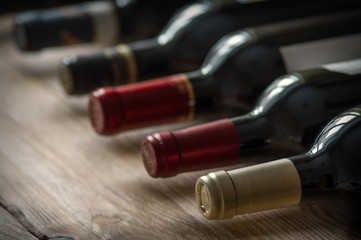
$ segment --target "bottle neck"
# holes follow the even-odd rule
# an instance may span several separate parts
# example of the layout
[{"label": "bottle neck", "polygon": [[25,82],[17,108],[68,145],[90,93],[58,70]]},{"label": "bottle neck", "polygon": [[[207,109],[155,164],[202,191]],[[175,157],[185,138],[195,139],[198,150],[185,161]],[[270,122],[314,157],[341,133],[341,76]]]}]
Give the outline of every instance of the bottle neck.
[{"label": "bottle neck", "polygon": [[196,113],[200,112],[204,110],[212,107],[217,103],[219,99],[218,88],[218,81],[212,76],[203,75],[200,71],[195,71],[187,73],[186,74],[186,78],[187,76],[189,82],[192,87],[193,92],[194,96],[194,104]]},{"label": "bottle neck", "polygon": [[302,190],[315,189],[333,188],[335,186],[333,178],[334,179],[331,162],[329,159],[327,154],[323,154],[313,155],[303,154],[305,155],[300,155],[290,158],[296,168],[300,178],[302,187]]},{"label": "bottle neck", "polygon": [[128,45],[131,50],[132,54],[134,55],[135,63],[137,67],[138,76],[138,80],[144,80],[153,78],[161,74],[165,76],[174,72],[170,70],[173,64],[169,57],[170,48],[166,45],[160,45],[156,38],[148,39],[135,42]]},{"label": "bottle neck", "polygon": [[251,113],[233,118],[231,120],[235,126],[238,134],[241,148],[246,148],[259,147],[269,142],[270,137],[269,126],[269,122],[266,116],[261,116],[263,115],[256,116]]},{"label": "bottle neck", "polygon": [[[205,42],[206,47],[202,47],[193,52],[191,45],[198,45],[193,42],[202,41],[205,36],[200,36],[200,40],[196,37],[199,31],[205,31],[200,29],[204,28],[209,29],[209,24],[206,24],[207,20],[211,20],[214,16],[209,14],[214,10],[214,6],[208,2],[191,4],[179,10],[168,23],[166,27],[155,38],[132,43],[131,42],[130,46],[134,53],[138,66],[140,79],[147,78],[152,78],[161,75],[166,75],[193,70],[199,67],[208,50],[216,39],[210,42]],[[188,51],[192,54],[187,55]],[[200,21],[201,19],[205,19],[205,21]]]}]

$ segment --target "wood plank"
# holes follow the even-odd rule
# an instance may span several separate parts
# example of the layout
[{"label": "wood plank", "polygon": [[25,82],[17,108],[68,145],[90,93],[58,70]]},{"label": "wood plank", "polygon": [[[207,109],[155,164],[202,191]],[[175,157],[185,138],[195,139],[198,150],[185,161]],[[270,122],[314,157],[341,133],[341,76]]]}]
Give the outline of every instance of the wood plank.
[{"label": "wood plank", "polygon": [[[95,236],[88,232],[88,230],[74,218],[71,214],[67,214],[67,210],[58,206],[57,199],[52,198],[49,193],[36,183],[29,177],[24,172],[20,172],[18,168],[4,155],[1,152],[0,156],[1,160],[0,179],[1,204],[5,206],[12,215],[16,216],[17,220],[28,229],[36,236],[41,239],[45,237],[51,237],[55,238],[59,236],[64,236],[73,237],[80,236],[85,237],[88,239],[98,239]],[[28,171],[32,171],[31,167]]]},{"label": "wood plank", "polygon": [[5,240],[36,240],[39,239],[35,237],[25,228],[11,215],[4,209],[0,206],[0,239]]},{"label": "wood plank", "polygon": [[[22,54],[16,51],[8,40],[0,46],[0,173],[0,203],[8,209],[17,220],[39,238],[110,239],[205,239],[288,238],[301,239],[308,238],[345,239],[360,238],[359,233],[332,217],[325,205],[311,204],[295,207],[239,216],[223,221],[210,221],[203,219],[196,208],[194,196],[194,186],[197,178],[211,170],[186,173],[167,179],[153,179],[147,175],[142,164],[139,151],[140,142],[147,134],[168,129],[175,129],[210,120],[209,116],[193,122],[165,125],[125,132],[113,137],[103,137],[96,135],[90,126],[86,111],[87,97],[76,98],[66,96],[58,84],[55,70],[56,63],[65,52],[48,50],[38,54]],[[304,149],[281,144],[274,148],[265,148],[256,155],[252,154],[245,156],[246,162],[267,160],[294,154]],[[88,49],[74,49],[80,52]],[[226,169],[237,167],[232,165]]]}]

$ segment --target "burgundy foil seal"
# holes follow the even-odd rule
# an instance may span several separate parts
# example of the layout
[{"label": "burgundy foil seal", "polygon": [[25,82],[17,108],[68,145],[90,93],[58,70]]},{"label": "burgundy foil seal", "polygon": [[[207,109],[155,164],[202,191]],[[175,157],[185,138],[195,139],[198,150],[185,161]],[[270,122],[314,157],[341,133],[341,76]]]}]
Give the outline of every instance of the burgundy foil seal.
[{"label": "burgundy foil seal", "polygon": [[194,112],[194,97],[193,90],[187,78],[183,73],[162,78],[116,87],[101,88],[92,92],[90,96],[88,108],[89,117],[93,127],[99,134],[109,135],[117,133],[121,131],[149,126],[166,123],[189,120],[193,118]]},{"label": "burgundy foil seal", "polygon": [[142,143],[141,150],[144,166],[151,177],[168,177],[176,175],[181,172],[185,172],[224,166],[238,163],[240,158],[240,143],[238,134],[233,122],[227,119],[200,125],[172,132],[166,131],[167,132],[156,133],[146,137]]}]

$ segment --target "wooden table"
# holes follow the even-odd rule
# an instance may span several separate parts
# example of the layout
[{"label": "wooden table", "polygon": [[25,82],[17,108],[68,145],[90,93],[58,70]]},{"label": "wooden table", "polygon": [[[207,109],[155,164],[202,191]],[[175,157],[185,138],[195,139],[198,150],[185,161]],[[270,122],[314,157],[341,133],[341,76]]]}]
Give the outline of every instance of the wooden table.
[{"label": "wooden table", "polygon": [[[40,53],[26,54],[20,53],[14,46],[9,32],[12,24],[11,16],[1,16],[0,23],[0,197],[0,239],[249,239],[269,239],[273,238],[300,239],[356,239],[361,237],[360,233],[349,227],[349,222],[335,217],[334,211],[321,201],[313,201],[306,205],[239,216],[223,221],[210,221],[203,218],[196,207],[194,193],[195,182],[201,175],[206,174],[209,170],[181,174],[170,179],[152,179],[145,171],[141,160],[139,148],[141,140],[150,133],[169,129],[173,130],[212,119],[203,118],[193,122],[159,126],[125,132],[112,137],[98,136],[90,126],[86,112],[87,97],[67,97],[57,80],[57,65],[62,56],[76,53],[96,51],[96,47],[87,46],[67,49],[47,50]],[[244,157],[248,160],[273,159],[294,154],[301,151],[299,147],[290,148],[282,144],[271,148],[266,148],[256,154]],[[351,211],[347,204],[341,204],[342,208],[339,212],[342,216]]]}]

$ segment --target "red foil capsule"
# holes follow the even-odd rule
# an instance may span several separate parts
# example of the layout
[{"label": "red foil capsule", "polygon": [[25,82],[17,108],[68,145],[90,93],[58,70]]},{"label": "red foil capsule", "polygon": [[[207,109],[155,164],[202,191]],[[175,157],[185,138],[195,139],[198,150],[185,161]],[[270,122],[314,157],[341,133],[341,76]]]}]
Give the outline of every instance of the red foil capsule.
[{"label": "red foil capsule", "polygon": [[194,95],[192,87],[184,73],[153,80],[116,87],[101,88],[91,93],[88,108],[89,117],[93,127],[97,133],[107,135],[114,134],[121,131],[154,125],[172,122],[189,120],[193,118],[194,112]]},{"label": "red foil capsule", "polygon": [[156,133],[146,137],[142,143],[141,150],[144,166],[151,177],[168,177],[176,175],[181,172],[192,171],[211,168],[238,163],[240,156],[240,140],[235,126],[231,121],[227,119],[200,125],[172,132],[166,131],[167,132]]}]

